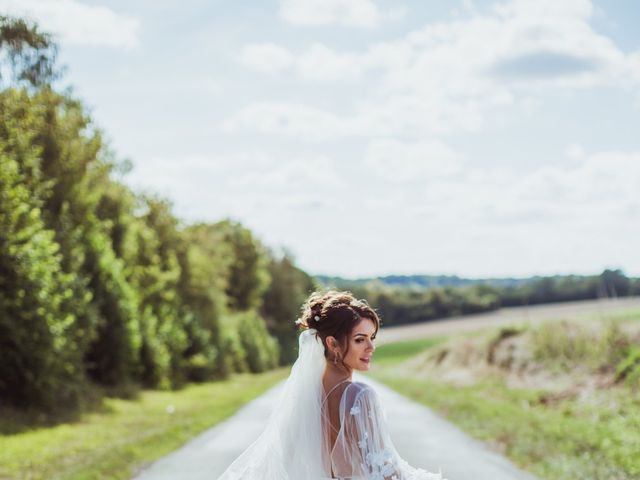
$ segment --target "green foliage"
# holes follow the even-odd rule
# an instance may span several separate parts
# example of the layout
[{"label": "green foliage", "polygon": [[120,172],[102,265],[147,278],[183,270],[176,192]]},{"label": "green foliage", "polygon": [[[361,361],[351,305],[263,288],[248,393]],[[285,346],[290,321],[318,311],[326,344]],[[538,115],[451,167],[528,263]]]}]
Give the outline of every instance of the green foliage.
[{"label": "green foliage", "polygon": [[640,346],[634,344],[627,347],[624,352],[624,356],[616,367],[615,377],[618,382],[624,381],[623,382],[639,391],[640,389]]},{"label": "green foliage", "polygon": [[608,322],[604,329],[597,328],[576,322],[560,321],[550,321],[530,330],[531,339],[530,343],[534,359],[559,370],[568,371],[578,368],[584,368],[592,371],[607,370],[618,364],[624,358],[625,353],[632,343],[632,339],[622,331],[618,323],[613,321]]},{"label": "green foliage", "polygon": [[269,285],[270,281],[269,273],[267,269],[267,253],[261,244],[248,229],[236,222],[225,220],[214,225],[215,229],[219,231],[222,236],[222,240],[229,246],[228,250],[231,256],[231,260],[229,264],[228,281],[226,288],[226,292],[230,308],[239,311],[259,308],[262,300],[262,296]]},{"label": "green foliage", "polygon": [[61,270],[59,246],[55,241],[53,232],[45,228],[38,202],[31,198],[17,162],[4,154],[6,143],[0,141],[0,243],[0,398],[9,404],[53,410],[78,404],[84,378],[81,363],[81,353],[70,332],[74,327],[75,317],[68,300],[72,293],[69,276]]},{"label": "green foliage", "polygon": [[138,354],[141,343],[141,339],[136,292],[125,279],[123,262],[115,256],[107,236],[92,228],[86,241],[87,251],[85,267],[90,276],[90,287],[94,295],[93,301],[100,315],[96,330],[96,336],[89,346],[85,359],[87,371],[91,378],[106,385],[113,385],[135,379],[139,372]]},{"label": "green foliage", "polygon": [[382,322],[386,325],[391,325],[417,322],[457,315],[476,313],[493,310],[499,307],[499,296],[497,288],[486,285],[475,285],[460,288],[448,287],[438,287],[426,289],[418,288],[388,287],[379,283],[373,283],[362,287],[353,288],[352,292],[357,296],[365,297],[382,318]]},{"label": "green foliage", "polygon": [[25,85],[33,87],[39,87],[49,84],[60,75],[55,66],[55,61],[57,53],[57,46],[53,43],[51,35],[39,31],[37,26],[23,19],[0,15],[0,54],[7,56],[3,62],[5,69],[0,69],[0,75],[9,73],[9,80],[0,76],[0,80],[7,85],[18,86]]},{"label": "green foliage", "polygon": [[[0,391],[4,403],[46,409],[56,405],[75,406],[88,379],[124,394],[140,385],[166,389],[179,387],[189,380],[202,381],[246,371],[260,372],[278,365],[279,349],[259,313],[265,299],[271,301],[278,296],[297,309],[309,290],[310,278],[290,263],[280,270],[294,272],[283,286],[269,294],[271,255],[249,229],[229,220],[183,226],[173,214],[171,203],[154,195],[134,193],[117,178],[128,170],[128,162],[118,162],[79,100],[51,89],[57,73],[55,62],[56,47],[49,36],[23,20],[0,16],[0,73],[7,84],[25,88],[0,91],[0,219],[1,225],[0,250]],[[292,316],[284,340],[296,335]],[[275,326],[276,309],[268,309]]]},{"label": "green foliage", "polygon": [[[187,379],[196,381],[228,375],[233,369],[225,356],[226,352],[233,351],[233,339],[223,338],[221,318],[226,311],[227,298],[225,294],[230,258],[228,247],[223,241],[219,231],[211,225],[201,223],[189,226],[182,231],[177,249],[177,258],[180,270],[180,277],[176,287],[182,306],[180,315],[184,318],[184,325],[186,337],[186,347],[183,353],[184,362],[190,366],[187,372]],[[189,359],[194,356],[199,357],[196,363]],[[207,361],[204,367],[200,367],[203,359]]]},{"label": "green foliage", "polygon": [[[128,279],[138,292],[140,297],[142,343],[140,352],[141,370],[141,380],[145,386],[166,388],[178,386],[184,382],[185,376],[182,367],[182,356],[187,347],[187,338],[185,320],[177,290],[181,272],[177,252],[179,241],[179,233],[177,229],[177,221],[171,212],[171,205],[163,200],[144,196],[139,202],[138,208],[143,210],[138,217],[133,217],[131,208],[122,213],[112,214],[112,218],[127,218],[112,224],[122,226],[113,230],[116,234],[111,240],[115,243],[123,246],[117,250],[123,252],[128,266]],[[111,212],[120,211],[112,207]]]},{"label": "green foliage", "polygon": [[247,356],[246,358],[249,370],[254,373],[263,372],[278,366],[279,358],[279,347],[276,339],[270,336],[267,329],[264,320],[256,313],[251,311],[247,311],[236,314],[234,321],[237,327],[241,345]]},{"label": "green foliage", "polygon": [[294,322],[300,314],[300,307],[310,293],[316,289],[315,283],[311,277],[303,271],[296,267],[290,254],[286,252],[279,257],[271,252],[268,270],[271,282],[263,297],[261,313],[267,324],[269,331],[276,338],[280,348],[279,365],[292,363],[297,356],[298,337]]}]

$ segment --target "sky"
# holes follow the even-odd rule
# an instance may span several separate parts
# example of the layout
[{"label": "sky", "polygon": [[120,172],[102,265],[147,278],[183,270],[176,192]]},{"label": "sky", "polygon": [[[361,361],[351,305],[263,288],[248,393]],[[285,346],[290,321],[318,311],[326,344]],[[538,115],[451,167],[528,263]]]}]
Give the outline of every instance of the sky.
[{"label": "sky", "polygon": [[263,243],[274,250],[287,249],[307,273],[359,277],[392,274],[452,274],[474,278],[563,274],[598,274],[605,268],[620,268],[630,276],[640,275],[640,4],[632,0],[518,0],[488,1],[376,0],[168,1],[0,0],[0,12],[27,15],[56,36],[60,45],[59,61],[67,67],[63,83],[82,99],[119,159],[130,159],[134,169],[122,179],[135,190],[159,194],[173,201],[175,214],[187,223],[231,218],[250,228]]}]

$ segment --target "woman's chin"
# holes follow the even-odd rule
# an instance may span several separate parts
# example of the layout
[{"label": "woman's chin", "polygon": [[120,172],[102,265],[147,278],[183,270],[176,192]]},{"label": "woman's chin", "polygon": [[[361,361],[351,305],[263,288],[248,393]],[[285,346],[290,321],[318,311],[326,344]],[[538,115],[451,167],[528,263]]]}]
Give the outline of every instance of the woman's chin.
[{"label": "woman's chin", "polygon": [[370,365],[369,362],[360,362],[358,366],[357,370],[362,371],[367,371],[370,369]]}]

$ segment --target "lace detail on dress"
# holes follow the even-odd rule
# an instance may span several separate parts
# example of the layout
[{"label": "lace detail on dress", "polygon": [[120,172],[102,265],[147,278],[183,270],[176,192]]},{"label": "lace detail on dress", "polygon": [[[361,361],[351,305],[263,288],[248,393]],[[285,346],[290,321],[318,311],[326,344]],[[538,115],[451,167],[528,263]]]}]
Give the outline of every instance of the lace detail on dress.
[{"label": "lace detail on dress", "polygon": [[440,473],[432,473],[422,469],[412,467],[398,455],[390,439],[386,426],[386,416],[373,389],[363,384],[355,397],[350,408],[346,403],[343,407],[348,408],[349,416],[345,426],[346,442],[352,441],[357,444],[357,448],[351,450],[350,461],[355,464],[358,471],[352,472],[355,477],[370,480],[445,480]]}]

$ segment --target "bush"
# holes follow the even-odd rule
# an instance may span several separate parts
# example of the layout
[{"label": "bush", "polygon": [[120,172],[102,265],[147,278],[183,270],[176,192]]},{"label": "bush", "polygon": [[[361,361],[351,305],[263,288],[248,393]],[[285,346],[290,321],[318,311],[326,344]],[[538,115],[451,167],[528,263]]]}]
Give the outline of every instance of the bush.
[{"label": "bush", "polygon": [[246,358],[248,365],[250,371],[255,373],[262,372],[277,366],[279,361],[279,348],[275,338],[270,336],[263,320],[259,315],[252,311],[248,311],[237,314],[234,322],[237,326],[241,344],[246,354]]}]

